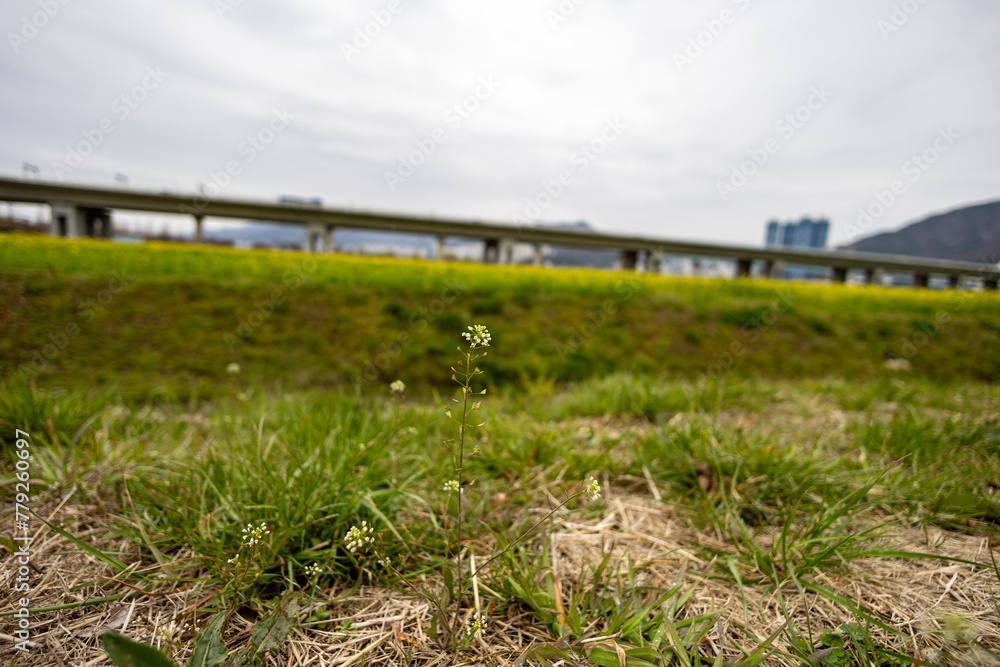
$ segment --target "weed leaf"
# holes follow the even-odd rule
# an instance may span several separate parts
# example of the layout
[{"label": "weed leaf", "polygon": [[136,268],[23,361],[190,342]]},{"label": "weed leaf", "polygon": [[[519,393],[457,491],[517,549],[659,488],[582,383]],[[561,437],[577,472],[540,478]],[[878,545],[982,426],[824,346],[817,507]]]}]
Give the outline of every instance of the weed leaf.
[{"label": "weed leaf", "polygon": [[194,652],[188,662],[186,667],[211,667],[224,662],[227,656],[227,651],[221,639],[221,629],[226,617],[226,613],[219,613],[209,622],[205,630],[196,638]]},{"label": "weed leaf", "polygon": [[256,647],[257,652],[269,650],[279,650],[281,641],[283,642],[295,619],[299,608],[299,599],[292,598],[285,608],[282,604],[278,605],[278,611],[267,618],[255,624],[252,631],[251,641]]},{"label": "weed leaf", "polygon": [[165,654],[151,646],[136,642],[123,635],[113,632],[107,632],[102,635],[102,641],[108,655],[117,667],[177,667]]}]

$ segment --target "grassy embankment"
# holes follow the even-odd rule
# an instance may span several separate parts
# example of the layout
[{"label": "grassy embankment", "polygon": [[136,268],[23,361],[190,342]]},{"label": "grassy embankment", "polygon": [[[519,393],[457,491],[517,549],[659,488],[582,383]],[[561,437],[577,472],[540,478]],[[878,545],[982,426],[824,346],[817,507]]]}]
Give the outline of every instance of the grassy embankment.
[{"label": "grassy embankment", "polygon": [[[938,381],[993,380],[1000,374],[1000,298],[993,294],[680,278],[598,271],[492,267],[477,265],[150,244],[136,246],[9,235],[0,240],[0,378],[34,377],[44,386],[96,387],[111,384],[142,401],[157,392],[181,399],[225,394],[234,382],[265,388],[353,386],[377,390],[398,377],[415,386],[447,386],[454,333],[470,321],[484,321],[507,344],[508,354],[483,361],[495,385],[523,385],[537,379],[573,381],[622,371],[664,377],[737,376],[751,378],[876,378],[886,374],[885,358],[907,358],[913,375]],[[241,365],[239,380],[227,377],[225,368],[233,361]]]}]

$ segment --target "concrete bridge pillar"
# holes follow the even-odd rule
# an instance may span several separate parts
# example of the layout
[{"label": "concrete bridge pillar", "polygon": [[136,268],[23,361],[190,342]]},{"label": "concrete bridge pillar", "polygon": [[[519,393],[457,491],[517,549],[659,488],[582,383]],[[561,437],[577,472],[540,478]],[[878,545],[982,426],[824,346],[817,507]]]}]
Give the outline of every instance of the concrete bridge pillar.
[{"label": "concrete bridge pillar", "polygon": [[847,277],[848,269],[843,267],[833,267],[832,272],[832,281],[840,283],[846,283]]},{"label": "concrete bridge pillar", "polygon": [[483,262],[503,265],[513,263],[513,257],[514,241],[509,238],[503,238],[497,239],[493,238],[484,240],[484,249]]},{"label": "concrete bridge pillar", "polygon": [[767,260],[765,269],[765,273],[768,278],[774,280],[782,280],[785,276],[785,263],[781,260]]},{"label": "concrete bridge pillar", "polygon": [[202,243],[204,239],[204,216],[200,215],[194,215],[195,227],[195,242]]},{"label": "concrete bridge pillar", "polygon": [[334,238],[335,236],[335,226],[323,223],[315,222],[309,222],[307,226],[306,240],[303,249],[308,252],[322,252],[326,253],[333,252],[335,248]]},{"label": "concrete bridge pillar", "polygon": [[325,234],[325,227],[320,223],[308,223],[306,230],[306,238],[303,250],[309,252],[319,252],[322,248],[323,238]]},{"label": "concrete bridge pillar", "polygon": [[536,242],[533,246],[533,264],[535,267],[539,267],[543,266],[543,252],[542,245]]},{"label": "concrete bridge pillar", "polygon": [[436,259],[440,260],[444,259],[444,251],[446,236],[439,234],[436,238]]},{"label": "concrete bridge pillar", "polygon": [[484,239],[484,246],[483,263],[499,263],[499,249],[500,241],[497,239]]},{"label": "concrete bridge pillar", "polygon": [[865,269],[865,280],[867,284],[880,286],[883,285],[885,278],[885,273],[883,269],[877,268],[873,269]]},{"label": "concrete bridge pillar", "polygon": [[618,260],[618,268],[621,270],[635,270],[638,263],[638,251],[634,250],[622,250]]},{"label": "concrete bridge pillar", "polygon": [[513,254],[514,252],[514,239],[504,238],[499,240],[498,264],[505,265],[513,264],[514,260]]},{"label": "concrete bridge pillar", "polygon": [[644,263],[644,270],[648,273],[658,274],[662,273],[662,257],[659,252],[652,250],[647,250],[645,254]]},{"label": "concrete bridge pillar", "polygon": [[928,287],[929,281],[929,274],[925,273],[913,273],[913,286],[916,287],[924,288]]},{"label": "concrete bridge pillar", "polygon": [[58,202],[50,204],[52,215],[51,235],[69,238],[95,237],[100,238],[113,238],[113,228],[110,209],[98,207],[84,207],[66,203]]},{"label": "concrete bridge pillar", "polygon": [[750,277],[752,263],[752,259],[746,258],[738,258],[736,264],[735,277],[739,278],[742,277]]},{"label": "concrete bridge pillar", "polygon": [[52,223],[50,229],[51,236],[73,238],[81,235],[82,225],[79,220],[79,212],[76,206],[60,203],[52,203],[50,206]]},{"label": "concrete bridge pillar", "polygon": [[963,276],[956,274],[948,274],[948,280],[949,288],[954,289],[958,289],[960,288]]},{"label": "concrete bridge pillar", "polygon": [[88,236],[93,237],[111,239],[114,235],[110,209],[98,208],[84,208],[85,228]]}]

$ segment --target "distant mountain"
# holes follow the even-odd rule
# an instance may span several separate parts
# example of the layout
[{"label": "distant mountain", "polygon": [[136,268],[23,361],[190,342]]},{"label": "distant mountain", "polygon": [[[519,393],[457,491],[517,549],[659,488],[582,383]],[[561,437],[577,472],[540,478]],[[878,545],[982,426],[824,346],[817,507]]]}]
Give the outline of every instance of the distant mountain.
[{"label": "distant mountain", "polygon": [[934,215],[894,232],[883,233],[862,240],[846,247],[851,250],[956,260],[997,262],[1000,257],[1000,201],[966,207],[942,214]]},{"label": "distant mountain", "polygon": [[575,222],[566,222],[534,225],[537,227],[549,229],[556,229],[574,231],[594,234],[598,233],[585,221],[579,221]]}]

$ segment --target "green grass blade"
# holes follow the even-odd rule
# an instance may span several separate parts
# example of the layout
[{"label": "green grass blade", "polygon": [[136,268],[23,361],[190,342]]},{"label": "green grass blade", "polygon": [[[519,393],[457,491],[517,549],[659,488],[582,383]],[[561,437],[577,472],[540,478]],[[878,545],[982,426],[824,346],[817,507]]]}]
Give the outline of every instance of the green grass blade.
[{"label": "green grass blade", "polygon": [[859,604],[852,601],[842,595],[823,586],[805,579],[800,579],[803,587],[821,595],[843,606],[864,619],[893,634],[901,636],[908,636],[899,629],[891,627],[879,619],[871,612],[866,609]]},{"label": "green grass blade", "polygon": [[123,563],[107,555],[72,535],[60,527],[50,523],[33,511],[29,509],[32,514],[54,531],[68,539],[91,555],[114,568],[120,572],[124,572],[128,567]]}]

